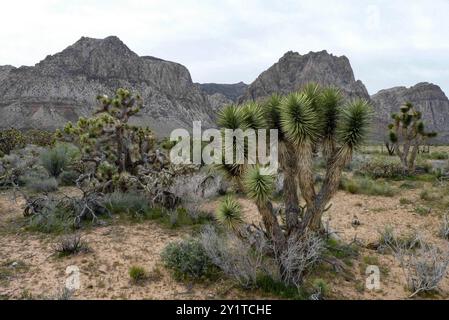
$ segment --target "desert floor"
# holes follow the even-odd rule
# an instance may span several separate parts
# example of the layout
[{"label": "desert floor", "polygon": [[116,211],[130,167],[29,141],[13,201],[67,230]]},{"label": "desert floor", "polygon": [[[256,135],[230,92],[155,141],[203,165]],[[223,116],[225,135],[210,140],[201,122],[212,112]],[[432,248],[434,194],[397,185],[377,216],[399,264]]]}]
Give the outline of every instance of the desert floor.
[{"label": "desert floor", "polygon": [[[54,246],[60,236],[23,231],[22,207],[25,202],[20,197],[14,198],[11,191],[0,193],[0,297],[6,299],[53,298],[58,296],[62,290],[67,276],[64,272],[69,265],[76,265],[81,271],[81,288],[75,292],[73,298],[78,299],[214,299],[277,298],[258,291],[243,290],[225,278],[213,283],[189,283],[176,281],[160,261],[160,252],[169,242],[178,240],[192,233],[191,227],[172,229],[163,226],[154,221],[135,223],[120,220],[110,221],[105,225],[81,230],[81,235],[89,244],[90,252],[63,258],[55,256]],[[434,211],[424,216],[415,212],[413,205],[419,201],[419,195],[425,184],[420,189],[406,190],[392,197],[354,195],[340,190],[332,201],[332,206],[325,216],[331,228],[346,243],[356,243],[360,245],[360,254],[352,263],[348,274],[341,276],[329,273],[320,275],[329,285],[329,299],[405,299],[410,295],[405,286],[405,277],[398,263],[392,255],[365,248],[367,244],[374,242],[378,239],[380,231],[390,224],[400,236],[418,231],[427,241],[448,250],[448,242],[437,237],[442,212]],[[377,264],[381,271],[381,289],[376,291],[365,290],[366,264]],[[150,272],[150,279],[144,283],[137,285],[130,281],[128,270],[132,265],[141,265]],[[240,199],[247,221],[258,223],[257,209],[249,200]],[[449,275],[446,275],[435,298],[449,299]],[[204,204],[203,210],[214,212],[219,199],[214,199]],[[400,197],[412,200],[407,204],[400,204]],[[352,226],[355,218],[361,222],[357,227]],[[69,187],[62,192],[71,192]]]}]

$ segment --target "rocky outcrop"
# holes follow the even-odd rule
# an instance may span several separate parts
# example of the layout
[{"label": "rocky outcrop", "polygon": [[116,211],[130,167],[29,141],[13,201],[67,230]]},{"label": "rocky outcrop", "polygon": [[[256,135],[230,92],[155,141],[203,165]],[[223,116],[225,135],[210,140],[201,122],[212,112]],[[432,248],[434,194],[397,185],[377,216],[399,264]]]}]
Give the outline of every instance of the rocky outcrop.
[{"label": "rocky outcrop", "polygon": [[11,70],[15,69],[15,67],[8,65],[4,65],[6,66],[0,66],[0,83],[7,77]]},{"label": "rocky outcrop", "polygon": [[145,107],[139,116],[134,119],[134,123],[150,126],[160,135],[167,135],[172,129],[181,127],[192,128],[192,120],[202,120],[204,126],[212,126],[213,117],[208,98],[192,81],[189,71],[180,64],[148,56],[141,57],[134,53],[117,37],[112,36],[104,39],[94,39],[84,37],[61,52],[47,57],[33,67],[1,67],[0,72],[0,111],[2,115],[0,127],[56,129],[69,120],[74,121],[79,117],[90,115],[96,106],[95,98],[99,93],[112,94],[120,86],[139,92],[144,99]]},{"label": "rocky outcrop", "polygon": [[227,98],[229,100],[233,101],[237,101],[239,97],[243,95],[248,87],[248,85],[243,82],[232,84],[225,84],[209,83],[199,84],[200,88],[209,95],[220,94]]},{"label": "rocky outcrop", "polygon": [[225,96],[224,95],[219,93],[214,93],[216,94],[209,95],[207,96],[210,106],[214,112],[215,113],[224,106],[233,104],[235,102],[234,101],[229,99]]},{"label": "rocky outcrop", "polygon": [[430,131],[436,131],[440,135],[434,140],[437,142],[449,142],[449,100],[440,87],[434,84],[423,82],[409,88],[405,87],[396,87],[389,89],[382,90],[372,96],[371,97],[374,104],[377,120],[377,129],[376,136],[380,138],[384,137],[387,131],[387,126],[390,121],[392,112],[399,112],[400,106],[407,102],[411,102],[420,113],[421,111],[426,125],[426,129]]},{"label": "rocky outcrop", "polygon": [[303,55],[289,50],[280,60],[267,70],[262,73],[248,88],[245,94],[238,100],[254,100],[266,97],[274,93],[279,93],[286,94],[299,89],[300,87],[309,82],[316,82],[322,85],[332,85],[340,88],[347,97],[359,97],[369,99],[369,95],[365,87],[361,81],[356,81],[349,61],[345,56],[338,57],[324,51],[318,52],[313,52]]}]

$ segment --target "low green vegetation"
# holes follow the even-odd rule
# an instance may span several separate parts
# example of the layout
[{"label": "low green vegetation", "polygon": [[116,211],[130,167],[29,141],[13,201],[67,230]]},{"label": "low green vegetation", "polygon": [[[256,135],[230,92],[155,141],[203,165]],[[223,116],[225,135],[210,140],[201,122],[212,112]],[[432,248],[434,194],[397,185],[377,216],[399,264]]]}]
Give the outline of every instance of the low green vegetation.
[{"label": "low green vegetation", "polygon": [[194,279],[198,280],[203,279],[214,279],[217,275],[218,269],[212,262],[208,256],[199,240],[195,238],[189,238],[184,240],[168,244],[161,254],[162,260],[165,266],[173,271],[175,277],[181,280]]},{"label": "low green vegetation", "polygon": [[81,253],[86,253],[90,251],[90,249],[86,241],[84,241],[79,235],[75,234],[73,235],[65,236],[56,244],[55,249],[56,252],[59,257],[64,257]]},{"label": "low green vegetation", "polygon": [[135,265],[135,266],[130,267],[128,271],[129,276],[134,284],[139,284],[143,282],[147,279],[148,275],[147,271],[142,267],[140,266]]},{"label": "low green vegetation", "polygon": [[380,181],[375,181],[369,178],[365,177],[354,177],[352,178],[342,178],[340,185],[340,188],[350,193],[355,194],[363,194],[367,195],[380,196],[391,197],[396,194],[396,190],[389,183]]}]

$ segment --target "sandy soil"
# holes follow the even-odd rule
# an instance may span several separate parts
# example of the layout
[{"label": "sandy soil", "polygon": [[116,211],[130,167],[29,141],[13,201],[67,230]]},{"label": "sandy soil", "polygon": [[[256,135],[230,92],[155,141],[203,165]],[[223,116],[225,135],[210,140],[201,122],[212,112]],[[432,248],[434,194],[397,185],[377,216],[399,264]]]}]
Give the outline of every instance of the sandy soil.
[{"label": "sandy soil", "polygon": [[[166,244],[188,235],[189,229],[173,230],[167,229],[152,221],[134,224],[120,222],[81,231],[81,235],[90,244],[91,252],[64,258],[59,258],[54,255],[54,246],[59,236],[25,232],[21,230],[20,224],[23,220],[21,208],[23,201],[13,202],[10,192],[0,194],[0,267],[12,271],[6,278],[0,278],[0,298],[49,298],[57,296],[64,284],[66,266],[77,265],[81,272],[81,289],[76,292],[75,298],[84,299],[170,299],[259,298],[259,294],[235,289],[227,280],[219,280],[219,284],[192,284],[176,282],[167,270],[161,265],[160,253]],[[439,239],[436,235],[441,218],[435,214],[421,216],[413,212],[413,205],[399,205],[399,197],[406,197],[417,202],[419,190],[409,190],[391,198],[348,194],[340,191],[332,202],[332,206],[327,215],[331,227],[343,240],[350,242],[355,239],[365,244],[375,241],[378,237],[378,231],[391,224],[398,234],[406,234],[417,229],[427,240],[447,250],[449,242]],[[352,279],[346,281],[344,277],[331,277],[325,280],[330,283],[331,297],[336,298],[361,299],[404,299],[410,294],[405,288],[405,280],[397,261],[390,255],[382,255],[373,250],[361,249],[361,255],[351,268]],[[363,289],[365,280],[364,257],[376,258],[382,271],[380,291],[368,291]],[[128,268],[133,265],[143,266],[151,275],[150,280],[138,285],[131,283],[128,274]],[[247,199],[240,199],[246,220],[257,223],[259,219],[255,206]],[[442,282],[439,298],[449,298],[449,274]],[[215,200],[205,204],[203,209],[214,212],[218,202]],[[351,225],[355,216],[362,224],[356,228]]]},{"label": "sandy soil", "polygon": [[[69,265],[76,265],[80,270],[81,289],[77,290],[74,298],[89,299],[209,299],[226,297],[231,298],[244,297],[244,293],[235,292],[225,280],[222,284],[211,286],[176,282],[167,270],[161,266],[160,254],[165,245],[172,241],[176,241],[187,235],[187,230],[182,231],[163,228],[155,222],[150,221],[137,224],[113,224],[82,231],[81,236],[89,245],[91,252],[64,258],[54,256],[54,248],[59,236],[25,232],[15,232],[12,225],[21,219],[21,200],[14,204],[9,194],[0,194],[0,266],[15,272],[6,279],[0,279],[0,298],[54,298],[61,292],[67,276],[64,272]],[[135,264],[143,267],[150,273],[150,280],[138,285],[131,282],[128,273],[129,268]],[[16,271],[13,266],[14,262],[22,267]]]}]

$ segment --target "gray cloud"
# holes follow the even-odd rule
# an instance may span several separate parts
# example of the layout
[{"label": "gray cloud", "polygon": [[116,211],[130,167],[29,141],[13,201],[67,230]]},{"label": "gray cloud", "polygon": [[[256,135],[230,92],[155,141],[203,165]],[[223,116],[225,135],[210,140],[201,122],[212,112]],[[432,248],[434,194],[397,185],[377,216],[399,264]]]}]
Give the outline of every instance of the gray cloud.
[{"label": "gray cloud", "polygon": [[300,1],[287,0],[279,1],[263,0],[191,1],[134,0],[120,1],[75,1],[47,0],[27,1],[17,0],[2,3],[2,11],[7,13],[0,21],[2,49],[0,53],[0,64],[33,65],[47,55],[61,50],[82,36],[99,37],[117,35],[133,50],[142,55],[151,55],[179,62],[187,66],[196,82],[251,82],[261,72],[273,64],[289,49],[303,53],[325,49],[336,55],[346,55],[351,61],[356,77],[365,82],[371,94],[383,88],[401,85],[411,85],[423,81],[436,83],[449,93],[449,22],[446,16],[449,11],[449,2],[444,0],[422,1],[417,0],[373,1],[328,1],[322,0]]}]

